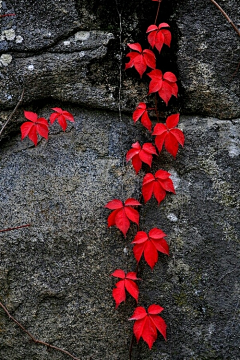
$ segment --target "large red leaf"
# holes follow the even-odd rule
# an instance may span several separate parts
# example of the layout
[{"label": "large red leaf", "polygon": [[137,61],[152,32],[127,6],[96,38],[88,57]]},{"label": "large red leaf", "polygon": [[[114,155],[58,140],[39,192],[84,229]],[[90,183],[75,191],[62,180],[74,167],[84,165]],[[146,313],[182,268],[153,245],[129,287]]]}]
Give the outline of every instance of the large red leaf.
[{"label": "large red leaf", "polygon": [[141,78],[142,78],[143,73],[146,71],[147,67],[151,67],[149,68],[154,69],[156,68],[156,58],[154,54],[151,50],[147,49],[143,50],[142,49],[141,45],[139,43],[135,43],[133,44],[128,44],[128,47],[134,51],[127,54],[126,56],[130,58],[129,62],[125,64],[125,70],[132,67],[135,67]]},{"label": "large red leaf", "polygon": [[166,104],[167,105],[172,95],[176,97],[177,97],[178,92],[178,88],[176,83],[177,79],[175,75],[173,73],[169,72],[162,74],[161,70],[155,69],[153,70],[147,74],[151,79],[149,86],[149,94],[156,92],[158,92],[159,95]]},{"label": "large red leaf", "polygon": [[132,221],[139,225],[139,214],[137,210],[132,207],[134,206],[138,206],[142,205],[134,198],[130,198],[126,200],[124,204],[123,204],[121,200],[115,199],[109,202],[105,205],[105,207],[113,211],[108,217],[108,227],[113,226],[115,225],[123,234],[126,238],[126,234],[130,226],[130,221]]},{"label": "large red leaf", "polygon": [[152,195],[154,195],[157,200],[158,204],[159,205],[161,201],[165,198],[166,194],[166,191],[171,192],[175,194],[174,186],[173,185],[172,181],[169,177],[171,174],[163,170],[158,170],[155,175],[155,177],[153,174],[149,173],[144,176],[143,181],[142,188],[142,192],[145,203],[151,199]]},{"label": "large red leaf", "polygon": [[169,256],[169,247],[164,237],[166,234],[161,230],[157,228],[150,229],[148,236],[144,231],[138,231],[132,243],[134,244],[133,250],[135,259],[139,262],[143,254],[146,261],[152,270],[158,260],[158,251],[163,253]]},{"label": "large red leaf", "polygon": [[164,310],[161,306],[153,304],[148,307],[148,311],[146,312],[145,308],[141,307],[137,307],[134,312],[132,317],[128,320],[135,320],[133,328],[134,334],[136,337],[138,343],[141,337],[145,341],[148,345],[151,350],[153,344],[157,338],[157,329],[162,335],[166,341],[166,330],[167,326],[165,322],[158,314],[163,310]]},{"label": "large red leaf", "polygon": [[169,30],[163,29],[165,27],[171,27],[166,23],[160,23],[158,27],[155,25],[150,25],[147,30],[146,32],[148,33],[148,41],[152,48],[155,47],[160,52],[162,48],[163,45],[165,44],[170,47],[171,41],[171,34]]},{"label": "large red leaf", "polygon": [[34,144],[36,147],[38,139],[38,134],[46,139],[48,139],[49,128],[48,121],[44,118],[38,118],[38,115],[35,113],[27,111],[24,111],[24,116],[31,122],[26,122],[22,124],[20,128],[21,132],[21,137],[22,141],[27,135]]},{"label": "large red leaf", "polygon": [[156,147],[157,147],[159,152],[161,152],[163,144],[165,145],[165,149],[171,154],[175,157],[176,157],[178,150],[178,144],[179,144],[184,147],[184,140],[185,140],[183,132],[179,129],[174,128],[178,125],[179,119],[179,115],[181,114],[173,114],[166,119],[166,123],[164,124],[157,124],[154,128],[153,135],[156,135],[155,141]]},{"label": "large red leaf", "polygon": [[127,162],[131,160],[132,160],[132,164],[136,172],[137,175],[142,166],[142,162],[146,163],[147,164],[151,167],[153,154],[157,155],[155,147],[150,143],[145,143],[141,148],[141,145],[137,142],[133,144],[132,145],[132,149],[130,149],[126,155],[126,160]]}]

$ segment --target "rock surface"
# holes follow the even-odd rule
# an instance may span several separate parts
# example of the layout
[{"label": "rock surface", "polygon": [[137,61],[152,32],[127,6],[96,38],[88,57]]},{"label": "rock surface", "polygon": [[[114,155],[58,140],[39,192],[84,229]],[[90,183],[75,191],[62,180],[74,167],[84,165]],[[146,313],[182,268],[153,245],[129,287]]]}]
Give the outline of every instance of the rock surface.
[{"label": "rock surface", "polygon": [[[31,227],[1,234],[1,298],[16,317],[38,337],[69,350],[82,359],[127,359],[132,326],[127,320],[134,308],[134,302],[129,299],[115,311],[111,293],[114,282],[108,275],[118,267],[129,271],[134,270],[135,266],[130,243],[137,228],[132,226],[126,241],[117,229],[107,230],[107,218],[109,211],[103,206],[113,198],[139,197],[143,171],[136,177],[131,165],[123,166],[123,157],[133,141],[147,140],[140,126],[134,127],[130,118],[124,116],[122,124],[115,113],[90,111],[71,108],[77,122],[65,134],[59,131],[58,125],[54,126],[48,142],[43,141],[35,148],[28,141],[20,142],[19,134],[1,149],[1,228],[29,223]],[[167,233],[171,251],[170,257],[161,256],[153,272],[142,260],[140,267],[140,305],[146,306],[151,303],[160,303],[165,309],[163,316],[168,324],[168,343],[159,338],[151,353],[142,342],[133,351],[133,359],[218,359],[237,358],[239,351],[239,244],[238,232],[239,208],[239,171],[239,131],[240,121],[233,122],[182,116],[180,124],[186,136],[186,146],[178,155],[176,162],[165,153],[154,161],[153,171],[162,167],[170,172],[176,188],[176,196],[170,194],[158,208],[154,198],[142,208],[140,228],[148,231],[153,227],[159,227]],[[31,344],[1,311],[1,333],[0,358],[4,360],[27,359],[66,359],[60,354]],[[46,116],[49,108],[44,108],[41,113]],[[121,188],[123,181],[123,196]]]},{"label": "rock surface", "polygon": [[[125,164],[125,155],[135,141],[144,142],[153,140],[148,132],[138,123],[134,126],[130,113],[139,101],[147,100],[148,76],[140,82],[135,70],[122,71],[122,121],[118,115],[120,47],[119,40],[119,13],[122,7],[122,47],[123,57],[128,52],[126,43],[139,41],[147,46],[145,32],[154,17],[157,3],[150,1],[147,11],[145,0],[116,2],[108,0],[45,1],[0,1],[1,13],[16,13],[15,17],[1,17],[0,52],[0,129],[17,103],[24,86],[25,90],[23,103],[0,138],[0,197],[1,229],[27,224],[32,226],[9,232],[0,232],[0,301],[7,306],[11,314],[39,339],[63,348],[82,360],[127,360],[132,334],[132,323],[127,320],[132,314],[136,304],[130,297],[115,310],[111,292],[116,281],[109,276],[117,267],[132,272],[136,266],[131,243],[136,233],[137,227],[132,225],[125,240],[117,228],[107,229],[108,210],[103,206],[114,198],[140,197],[143,175],[149,170],[146,165],[137,177],[131,164]],[[133,343],[132,360],[196,360],[225,359],[238,360],[240,344],[239,335],[240,255],[239,232],[239,170],[240,140],[239,71],[231,78],[239,62],[239,40],[231,27],[211,2],[162,0],[159,21],[169,21],[173,35],[172,47],[164,49],[160,61],[163,71],[172,71],[178,75],[180,94],[178,100],[171,100],[168,108],[159,102],[161,119],[173,111],[181,111],[179,127],[185,132],[186,142],[175,160],[165,151],[153,161],[152,173],[161,168],[170,172],[176,189],[176,195],[169,194],[159,207],[154,199],[140,208],[140,229],[146,231],[157,226],[167,233],[167,240],[170,246],[170,256],[159,255],[159,261],[152,272],[142,259],[139,268],[140,305],[146,307],[155,302],[165,308],[162,314],[168,325],[166,342],[159,336],[150,352],[143,341]],[[32,343],[0,308],[0,360],[66,360],[67,356]],[[49,141],[42,139],[36,148],[28,139],[20,140],[19,127],[23,120],[23,109],[36,112],[48,118],[52,107],[63,107],[74,114],[76,122],[70,125],[64,134],[57,123],[51,127]],[[238,0],[232,0],[221,4],[236,24],[239,17]]]}]

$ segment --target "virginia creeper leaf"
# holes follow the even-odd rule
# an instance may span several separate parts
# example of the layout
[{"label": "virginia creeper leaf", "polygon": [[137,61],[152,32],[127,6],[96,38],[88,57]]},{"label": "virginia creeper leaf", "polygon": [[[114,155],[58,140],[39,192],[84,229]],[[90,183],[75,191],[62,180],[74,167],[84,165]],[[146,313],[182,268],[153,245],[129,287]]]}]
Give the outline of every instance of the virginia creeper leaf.
[{"label": "virginia creeper leaf", "polygon": [[148,236],[145,231],[138,231],[132,243],[134,244],[133,250],[135,259],[139,262],[143,254],[146,261],[152,270],[158,260],[158,251],[163,253],[169,256],[169,247],[164,237],[167,236],[163,231],[157,228],[150,229]]},{"label": "virginia creeper leaf", "polygon": [[166,341],[166,330],[167,326],[163,318],[158,315],[164,308],[158,305],[153,304],[149,306],[147,311],[142,307],[137,307],[134,312],[132,317],[128,320],[135,320],[134,324],[133,329],[134,334],[138,343],[141,337],[148,345],[151,350],[153,344],[157,338],[157,329],[162,335]]},{"label": "virginia creeper leaf", "polygon": [[144,127],[145,127],[150,131],[151,131],[152,125],[151,121],[148,115],[147,108],[146,104],[142,102],[140,102],[135,111],[133,113],[133,118],[134,122],[135,122],[141,118],[141,122]]},{"label": "virginia creeper leaf", "polygon": [[48,139],[49,127],[48,121],[44,118],[38,118],[38,116],[35,112],[24,111],[24,116],[31,122],[26,122],[22,124],[20,128],[21,130],[21,137],[22,141],[26,136],[30,137],[28,138],[33,142],[36,147],[38,139],[38,134],[46,139]]},{"label": "virginia creeper leaf", "polygon": [[132,144],[132,149],[129,150],[126,155],[126,160],[127,162],[131,160],[132,160],[132,163],[137,175],[140,170],[142,166],[142,162],[146,163],[147,164],[151,167],[153,154],[157,155],[155,147],[150,143],[144,143],[142,147],[141,146],[138,141],[137,143]]},{"label": "virginia creeper leaf", "polygon": [[148,33],[148,41],[152,48],[154,47],[160,52],[162,48],[163,44],[165,44],[170,47],[171,41],[171,34],[169,30],[165,29],[162,28],[165,27],[171,27],[166,23],[160,23],[158,27],[155,25],[150,25],[147,30],[146,32]]},{"label": "virginia creeper leaf", "polygon": [[122,279],[115,284],[116,288],[113,289],[112,294],[114,299],[116,303],[116,308],[118,307],[120,303],[126,300],[126,289],[132,297],[137,301],[138,301],[139,290],[137,284],[133,281],[138,280],[142,280],[138,278],[136,272],[130,272],[126,274],[123,270],[119,269],[116,269],[111,275],[118,278]]},{"label": "virginia creeper leaf", "polygon": [[149,94],[156,92],[158,92],[159,95],[166,104],[167,105],[172,95],[176,97],[177,97],[178,91],[178,87],[176,83],[177,79],[175,75],[171,72],[167,72],[163,74],[161,70],[156,69],[151,71],[151,72],[147,74],[151,79],[149,86]]},{"label": "virginia creeper leaf", "polygon": [[139,43],[136,43],[132,44],[127,44],[130,49],[134,50],[134,52],[129,52],[126,56],[130,58],[129,62],[125,64],[125,70],[132,67],[135,67],[141,78],[142,78],[143,73],[146,71],[147,67],[151,67],[149,68],[154,69],[156,68],[156,58],[154,54],[151,50],[147,49],[143,50],[142,49],[141,45]]},{"label": "virginia creeper leaf", "polygon": [[65,120],[69,120],[70,122],[74,122],[74,118],[72,114],[66,111],[56,107],[57,108],[52,108],[52,110],[56,111],[50,115],[50,123],[53,124],[55,120],[58,120],[59,125],[62,127],[63,131],[65,131],[67,127],[67,121]]},{"label": "virginia creeper leaf", "polygon": [[158,123],[154,128],[153,134],[151,135],[156,135],[155,141],[156,147],[157,147],[159,152],[161,152],[163,144],[164,144],[167,151],[175,157],[176,157],[178,150],[178,144],[180,144],[183,148],[185,138],[183,132],[179,129],[175,129],[179,121],[179,118],[180,114],[173,114],[166,119],[166,124]]},{"label": "virginia creeper leaf", "polygon": [[171,192],[175,194],[175,190],[172,181],[169,177],[171,174],[163,170],[159,170],[155,173],[155,177],[153,174],[149,173],[144,176],[143,181],[142,188],[142,192],[145,203],[151,199],[152,195],[154,195],[159,205],[161,201],[165,198],[166,194],[166,191]]},{"label": "virginia creeper leaf", "polygon": [[126,234],[130,226],[130,220],[138,225],[139,225],[139,214],[137,210],[132,207],[135,206],[139,206],[141,205],[136,199],[130,198],[126,200],[124,204],[123,204],[121,200],[115,199],[109,202],[105,205],[105,207],[113,211],[108,217],[108,227],[113,226],[115,225],[123,234],[126,238]]}]

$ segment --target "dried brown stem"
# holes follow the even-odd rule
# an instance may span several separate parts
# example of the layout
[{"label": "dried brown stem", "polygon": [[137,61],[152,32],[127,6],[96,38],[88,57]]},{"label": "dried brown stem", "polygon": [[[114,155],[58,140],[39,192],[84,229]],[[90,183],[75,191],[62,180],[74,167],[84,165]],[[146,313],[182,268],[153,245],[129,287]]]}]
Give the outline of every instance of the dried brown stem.
[{"label": "dried brown stem", "polygon": [[80,360],[80,359],[72,355],[72,354],[65,350],[52,345],[45,342],[39,340],[34,337],[29,331],[25,329],[23,325],[16,320],[9,312],[7,308],[0,302],[0,306],[5,312],[10,319],[21,328],[22,331],[28,335],[35,344],[37,344],[45,346],[48,348],[50,348],[58,351],[67,355],[73,359],[76,360]]},{"label": "dried brown stem", "polygon": [[234,29],[237,33],[239,37],[240,35],[240,31],[230,18],[217,2],[214,0],[210,0],[221,12],[224,16]]},{"label": "dried brown stem", "polygon": [[27,225],[23,225],[11,228],[4,229],[0,230],[0,232],[5,232],[14,230],[22,228],[32,226],[29,224],[25,224]]},{"label": "dried brown stem", "polygon": [[2,135],[3,131],[9,122],[12,118],[15,113],[20,105],[23,99],[24,93],[24,89],[23,89],[19,100],[17,104],[12,112],[8,118],[6,122],[3,126],[0,132],[0,136]]}]

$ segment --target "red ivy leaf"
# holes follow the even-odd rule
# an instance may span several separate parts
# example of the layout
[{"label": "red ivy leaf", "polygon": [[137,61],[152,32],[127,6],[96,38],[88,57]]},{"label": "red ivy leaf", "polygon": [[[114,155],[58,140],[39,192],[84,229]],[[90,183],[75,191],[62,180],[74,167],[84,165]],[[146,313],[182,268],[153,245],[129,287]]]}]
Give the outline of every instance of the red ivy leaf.
[{"label": "red ivy leaf", "polygon": [[21,130],[21,137],[22,141],[27,135],[34,144],[36,147],[38,139],[38,134],[45,138],[46,139],[48,139],[49,127],[48,121],[44,118],[38,118],[38,115],[35,113],[27,111],[24,111],[24,116],[31,122],[26,122],[22,124],[20,128]]},{"label": "red ivy leaf", "polygon": [[126,234],[130,226],[130,220],[138,225],[139,225],[139,214],[137,210],[132,207],[135,206],[140,206],[141,204],[136,200],[132,198],[130,198],[126,200],[124,204],[123,204],[121,200],[115,199],[109,202],[104,206],[107,208],[113,210],[113,212],[109,215],[108,220],[108,227],[113,226],[115,225],[123,234],[126,238]]},{"label": "red ivy leaf", "polygon": [[119,278],[123,280],[121,280],[115,284],[116,288],[113,289],[112,294],[114,299],[116,303],[116,308],[118,307],[120,303],[126,300],[126,289],[132,297],[137,301],[138,301],[139,290],[137,284],[133,281],[138,280],[142,280],[138,278],[136,272],[130,272],[126,274],[123,270],[119,269],[115,270],[111,275]]},{"label": "red ivy leaf", "polygon": [[146,32],[150,34],[148,36],[148,41],[152,48],[154,47],[160,52],[162,48],[163,44],[165,44],[170,47],[171,41],[171,35],[170,31],[166,29],[161,29],[164,27],[171,27],[166,23],[160,23],[158,27],[155,25],[150,25],[148,28]]},{"label": "red ivy leaf", "polygon": [[161,201],[165,198],[166,194],[166,191],[171,192],[175,194],[175,192],[172,180],[169,177],[171,174],[166,171],[162,170],[158,170],[155,174],[155,177],[153,174],[149,173],[144,176],[143,181],[142,188],[142,192],[145,203],[150,200],[150,199],[154,193],[154,195],[159,205]]},{"label": "red ivy leaf", "polygon": [[169,246],[163,236],[167,236],[163,231],[157,228],[150,229],[148,236],[146,232],[142,231],[138,231],[132,243],[134,244],[133,250],[135,258],[139,263],[143,253],[146,261],[152,270],[158,260],[158,251],[163,253],[169,255]]},{"label": "red ivy leaf", "polygon": [[147,164],[151,167],[152,160],[152,156],[153,154],[157,155],[155,147],[150,143],[144,143],[142,147],[141,146],[137,141],[136,143],[132,144],[132,149],[129,150],[126,155],[126,160],[127,162],[131,160],[132,160],[132,163],[137,175],[140,170],[142,166],[142,162],[146,163]]},{"label": "red ivy leaf", "polygon": [[157,338],[157,329],[162,335],[166,341],[166,330],[167,326],[163,318],[158,315],[158,314],[165,309],[158,305],[153,304],[148,307],[148,311],[146,312],[145,308],[141,307],[137,307],[134,312],[132,317],[128,320],[135,320],[134,324],[133,329],[134,334],[138,343],[141,337],[148,345],[151,350],[153,344]]},{"label": "red ivy leaf", "polygon": [[147,108],[146,104],[142,102],[140,102],[135,111],[133,113],[133,118],[134,122],[135,122],[141,118],[141,122],[144,127],[145,127],[150,131],[151,131],[152,125],[151,121],[148,115]]},{"label": "red ivy leaf", "polygon": [[151,79],[149,86],[149,94],[156,92],[158,92],[159,95],[166,104],[167,105],[172,95],[176,97],[177,97],[178,91],[178,87],[176,83],[177,79],[175,75],[174,74],[170,72],[166,72],[163,74],[161,70],[156,69],[151,71],[151,72],[147,74]]},{"label": "red ivy leaf", "polygon": [[53,124],[55,120],[58,120],[59,125],[62,127],[63,131],[65,131],[67,127],[67,123],[66,120],[68,120],[72,122],[74,122],[74,118],[72,114],[66,111],[61,109],[62,108],[52,108],[55,112],[50,115],[50,123]]},{"label": "red ivy leaf", "polygon": [[158,123],[154,128],[152,135],[156,135],[155,141],[156,147],[157,147],[159,152],[161,152],[163,144],[164,144],[167,151],[175,157],[176,157],[178,150],[178,145],[179,143],[182,147],[184,146],[184,142],[185,140],[183,132],[179,129],[175,129],[179,121],[179,118],[180,114],[173,114],[166,119],[166,124]]},{"label": "red ivy leaf", "polygon": [[156,68],[156,58],[154,54],[151,50],[147,49],[143,50],[142,49],[141,45],[139,43],[135,43],[133,44],[126,44],[135,52],[131,52],[126,55],[126,56],[130,58],[129,62],[125,64],[125,70],[132,67],[135,67],[141,78],[142,78],[143,73],[146,71],[147,67],[151,67],[149,68],[154,69]]}]

